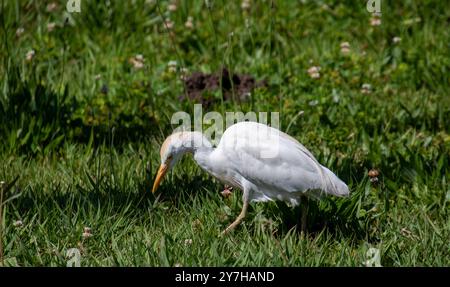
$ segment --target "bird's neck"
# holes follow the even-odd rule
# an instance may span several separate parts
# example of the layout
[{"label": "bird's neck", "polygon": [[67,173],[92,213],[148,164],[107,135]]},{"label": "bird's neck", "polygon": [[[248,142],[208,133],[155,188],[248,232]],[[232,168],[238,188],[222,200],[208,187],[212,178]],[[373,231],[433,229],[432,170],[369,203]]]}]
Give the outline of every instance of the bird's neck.
[{"label": "bird's neck", "polygon": [[187,133],[185,138],[184,136],[184,142],[183,144],[186,152],[191,152],[194,156],[195,161],[205,170],[210,170],[214,167],[213,162],[212,155],[215,149],[211,143],[202,133],[198,132],[191,132]]}]

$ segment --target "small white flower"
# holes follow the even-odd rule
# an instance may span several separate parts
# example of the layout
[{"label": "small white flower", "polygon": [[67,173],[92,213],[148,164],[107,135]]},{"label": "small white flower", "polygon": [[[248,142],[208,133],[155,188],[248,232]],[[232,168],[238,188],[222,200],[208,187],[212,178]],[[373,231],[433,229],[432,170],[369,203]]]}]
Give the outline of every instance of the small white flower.
[{"label": "small white flower", "polygon": [[176,11],[177,10],[177,6],[176,3],[173,3],[168,5],[168,10],[172,12]]},{"label": "small white flower", "polygon": [[14,227],[19,227],[23,226],[23,222],[20,220],[16,220],[18,221],[14,221],[13,224]]},{"label": "small white flower", "polygon": [[187,79],[188,75],[188,69],[184,67],[180,69],[180,80],[184,80],[183,81]]},{"label": "small white flower", "polygon": [[174,22],[169,19],[166,19],[164,22],[164,26],[169,30],[171,30],[174,26]]},{"label": "small white flower", "polygon": [[145,60],[143,56],[144,55],[138,54],[136,56],[129,59],[129,61],[134,68],[138,70],[143,68],[144,66],[144,62]]},{"label": "small white flower", "polygon": [[308,69],[308,73],[318,73],[320,71],[320,67],[318,66],[313,66]]},{"label": "small white flower", "polygon": [[55,29],[56,25],[54,22],[50,22],[52,23],[48,23],[47,26],[47,31],[50,32],[51,32]]},{"label": "small white flower", "polygon": [[241,8],[244,10],[248,10],[252,7],[251,6],[250,0],[243,0],[241,4]]},{"label": "small white flower", "polygon": [[175,61],[169,61],[168,66],[169,71],[175,73],[177,70],[177,62]]},{"label": "small white flower", "polygon": [[101,74],[98,74],[94,76],[95,81],[96,80],[100,80],[101,78]]},{"label": "small white flower", "polygon": [[184,244],[186,245],[184,246],[190,245],[194,242],[193,241],[192,239],[185,239]]},{"label": "small white flower", "polygon": [[392,40],[394,44],[396,44],[400,42],[401,42],[402,39],[399,37],[394,37]]},{"label": "small white flower", "polygon": [[361,89],[361,93],[366,94],[370,94],[372,89],[372,86],[369,84],[366,83],[362,85]]},{"label": "small white flower", "polygon": [[342,54],[346,55],[350,53],[350,46],[349,42],[344,42],[340,44],[341,52]]},{"label": "small white flower", "polygon": [[92,235],[93,234],[84,232],[82,235],[83,239],[86,239],[91,237]]},{"label": "small white flower", "polygon": [[320,67],[318,66],[313,66],[311,67],[307,70],[307,71],[310,77],[314,79],[316,79],[320,78]]},{"label": "small white flower", "polygon": [[20,37],[24,32],[25,31],[24,28],[20,27],[16,30],[16,37]]},{"label": "small white flower", "polygon": [[136,60],[139,61],[143,62],[144,60],[144,58],[142,54],[137,54],[135,57]]},{"label": "small white flower", "polygon": [[194,26],[193,21],[193,17],[189,16],[186,22],[185,23],[185,27],[189,29],[193,29]]},{"label": "small white flower", "polygon": [[31,61],[34,57],[35,55],[35,51],[33,50],[29,50],[31,51],[28,51],[26,55],[26,59],[27,61]]},{"label": "small white flower", "polygon": [[58,8],[58,4],[54,2],[50,3],[47,6],[47,12],[53,12]]},{"label": "small white flower", "polygon": [[84,227],[82,235],[83,239],[84,239],[88,238],[92,236],[91,229],[90,227]]},{"label": "small white flower", "polygon": [[370,20],[370,25],[373,26],[380,26],[382,22],[381,23],[381,18],[377,16],[372,16],[372,18]]},{"label": "small white flower", "polygon": [[144,66],[142,62],[137,61],[133,61],[132,63],[134,68],[137,69],[142,69]]}]

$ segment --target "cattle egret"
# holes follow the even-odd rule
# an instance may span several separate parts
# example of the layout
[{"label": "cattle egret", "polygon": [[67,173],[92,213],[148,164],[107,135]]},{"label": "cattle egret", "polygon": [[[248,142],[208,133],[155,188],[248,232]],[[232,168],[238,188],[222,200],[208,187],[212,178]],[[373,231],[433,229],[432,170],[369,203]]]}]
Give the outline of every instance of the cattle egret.
[{"label": "cattle egret", "polygon": [[[349,190],[346,184],[327,168],[321,165],[310,152],[294,138],[274,128],[255,122],[240,122],[229,127],[224,133],[215,149],[210,141],[200,132],[175,132],[165,140],[160,149],[161,163],[153,186],[152,193],[156,191],[165,174],[170,170],[185,153],[192,153],[197,164],[203,169],[224,183],[243,191],[243,206],[241,212],[235,221],[224,230],[223,234],[232,230],[244,219],[250,202],[276,200],[284,201],[294,206],[300,204],[301,200],[308,197],[319,198],[324,194],[339,196],[348,196]],[[304,231],[306,220],[306,212],[302,209],[302,231]]]}]

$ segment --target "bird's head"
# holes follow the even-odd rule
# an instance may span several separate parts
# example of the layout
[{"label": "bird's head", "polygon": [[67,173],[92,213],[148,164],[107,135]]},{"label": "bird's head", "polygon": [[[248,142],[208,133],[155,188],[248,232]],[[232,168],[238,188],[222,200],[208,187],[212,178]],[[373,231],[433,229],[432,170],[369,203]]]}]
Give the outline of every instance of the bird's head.
[{"label": "bird's head", "polygon": [[185,153],[190,152],[194,152],[199,146],[203,146],[206,142],[208,146],[210,146],[209,142],[205,141],[202,134],[198,132],[178,132],[169,136],[163,143],[161,147],[160,152],[161,164],[158,170],[152,191],[154,193],[159,186],[165,175],[179,160]]}]

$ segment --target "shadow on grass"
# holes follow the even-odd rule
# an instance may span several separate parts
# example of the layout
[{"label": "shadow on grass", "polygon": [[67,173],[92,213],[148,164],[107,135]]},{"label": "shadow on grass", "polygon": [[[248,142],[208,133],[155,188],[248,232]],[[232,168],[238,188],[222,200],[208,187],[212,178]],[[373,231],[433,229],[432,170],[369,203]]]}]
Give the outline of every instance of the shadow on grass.
[{"label": "shadow on grass", "polygon": [[[367,229],[364,223],[364,219],[358,218],[354,215],[346,216],[342,216],[341,212],[337,210],[336,205],[333,199],[323,199],[322,203],[310,199],[308,203],[307,220],[307,226],[306,228],[308,236],[313,238],[320,233],[324,231],[337,237],[343,237],[352,241],[356,241],[365,239],[370,241],[376,238],[367,238]],[[271,206],[266,214],[274,220],[278,217],[284,220],[277,227],[278,232],[274,236],[284,236],[288,232],[294,228],[297,234],[301,234],[301,206],[291,207],[283,202],[276,202],[275,206]],[[332,209],[328,207],[333,206]]]},{"label": "shadow on grass", "polygon": [[[57,184],[47,187],[29,187],[12,203],[13,211],[23,215],[38,211],[44,215],[53,213],[58,210],[69,218],[80,211],[84,214],[89,214],[93,212],[100,212],[104,215],[119,215],[134,218],[140,218],[161,204],[176,209],[190,209],[194,199],[221,201],[219,193],[221,185],[214,181],[206,178],[204,174],[192,175],[186,180],[173,172],[161,185],[156,194],[152,194],[151,190],[154,179],[147,173],[147,178],[136,182],[135,187],[129,186],[122,188],[116,184],[112,184],[105,178],[97,180],[87,175],[89,183],[88,187],[72,186],[64,190]],[[309,200],[308,221],[307,228],[309,236],[313,237],[324,230],[331,234],[339,235],[351,240],[368,239],[364,222],[366,218],[357,218],[354,211],[356,193],[355,198],[341,199],[332,199],[326,198],[320,202]],[[264,204],[264,216],[276,222],[280,222],[273,236],[284,236],[293,228],[298,226],[301,212],[300,207],[293,208],[282,202]],[[241,191],[234,191],[234,195],[239,203],[238,208],[233,208],[233,216],[237,216],[241,207]],[[246,221],[250,221],[255,212],[251,204]],[[229,225],[234,218],[230,218],[230,222],[224,225]],[[296,232],[301,232],[299,227]]]},{"label": "shadow on grass", "polygon": [[54,211],[59,210],[67,215],[75,214],[82,210],[87,214],[92,209],[98,210],[111,214],[119,214],[134,217],[138,217],[146,211],[154,209],[158,204],[167,203],[175,208],[179,208],[189,202],[189,197],[194,195],[204,198],[211,198],[212,193],[207,190],[213,190],[216,185],[211,181],[205,181],[202,176],[191,176],[188,181],[177,178],[163,183],[155,194],[151,192],[153,180],[148,174],[146,179],[139,180],[132,186],[122,187],[118,184],[111,183],[111,179],[105,178],[98,179],[86,173],[88,181],[83,186],[79,185],[70,185],[64,188],[58,183],[47,186],[38,185],[23,187],[17,186],[15,193],[21,193],[20,196],[10,203],[12,211],[22,215],[39,210],[44,214],[48,214]]}]

